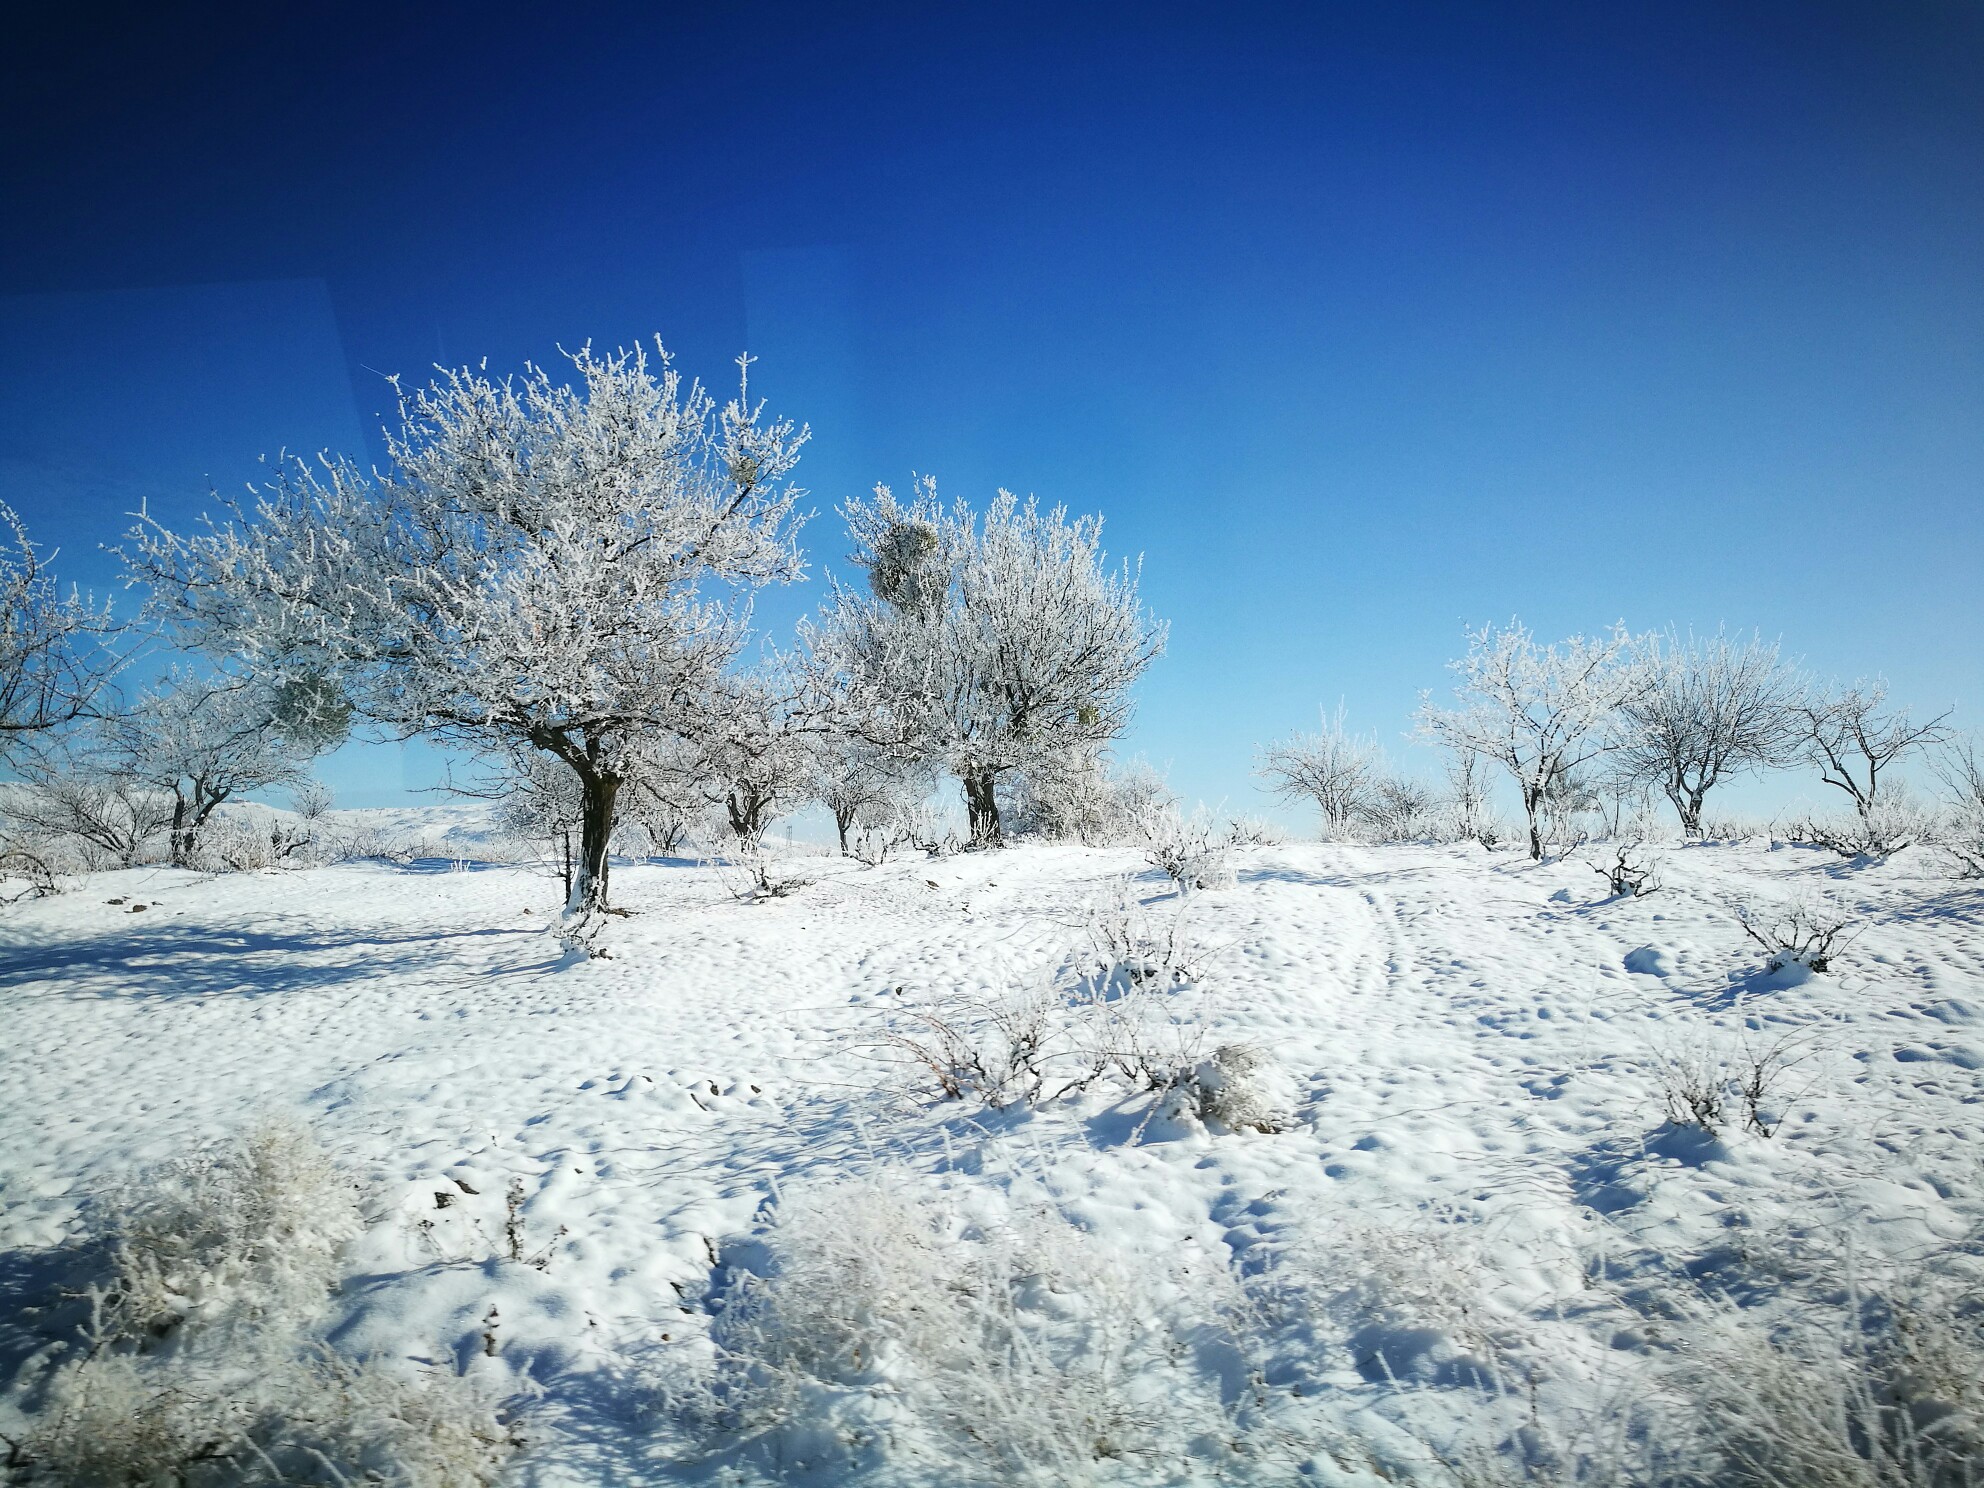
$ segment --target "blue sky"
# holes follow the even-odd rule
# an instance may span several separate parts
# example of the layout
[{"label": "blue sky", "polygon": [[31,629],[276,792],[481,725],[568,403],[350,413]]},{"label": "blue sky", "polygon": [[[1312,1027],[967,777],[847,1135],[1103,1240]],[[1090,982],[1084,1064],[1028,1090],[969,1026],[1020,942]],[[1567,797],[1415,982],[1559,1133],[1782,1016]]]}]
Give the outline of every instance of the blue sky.
[{"label": "blue sky", "polygon": [[[1984,541],[1984,9],[1962,6],[1661,6],[596,7],[577,17],[485,7],[42,17],[6,61],[0,238],[0,492],[88,583],[137,500],[184,521],[276,449],[367,448],[387,400],[380,374],[487,356],[496,367],[660,332],[685,368],[720,383],[748,347],[757,388],[816,432],[801,472],[819,513],[806,544],[819,569],[845,549],[834,507],[850,493],[921,470],[974,499],[1002,485],[1105,515],[1113,551],[1144,554],[1146,596],[1173,628],[1125,750],[1149,756],[1187,797],[1252,810],[1251,749],[1337,702],[1423,769],[1401,737],[1420,688],[1439,687],[1464,625],[1519,615],[1546,636],[1609,624],[1758,627],[1824,673],[1886,672],[1899,698],[1980,723]],[[382,803],[433,777],[431,755],[348,750],[325,769],[343,802]],[[818,597],[804,585],[760,607],[778,635]]]}]

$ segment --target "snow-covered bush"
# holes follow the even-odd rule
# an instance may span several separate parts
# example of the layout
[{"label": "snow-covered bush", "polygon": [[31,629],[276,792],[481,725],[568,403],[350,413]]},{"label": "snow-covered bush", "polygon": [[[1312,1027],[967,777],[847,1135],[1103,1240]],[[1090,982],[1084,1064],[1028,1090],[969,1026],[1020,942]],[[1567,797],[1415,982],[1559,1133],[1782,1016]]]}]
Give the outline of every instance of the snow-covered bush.
[{"label": "snow-covered bush", "polygon": [[1903,789],[1890,787],[1853,814],[1834,818],[1806,817],[1787,829],[1789,839],[1803,845],[1823,848],[1845,858],[1884,859],[1912,845],[1933,840],[1939,833],[1933,814]]},{"label": "snow-covered bush", "polygon": [[1279,1132],[1292,1122],[1297,1101],[1294,1083],[1270,1052],[1254,1044],[1230,1043],[1219,1046],[1210,1057],[1198,1063],[1191,1071],[1189,1082],[1201,1120],[1217,1122],[1234,1131]]},{"label": "snow-covered bush", "polygon": [[1289,840],[1287,831],[1278,824],[1264,817],[1253,815],[1243,815],[1233,819],[1226,831],[1227,841],[1235,848],[1284,846]]},{"label": "snow-covered bush", "polygon": [[1089,907],[1083,922],[1089,955],[1079,972],[1084,981],[1107,985],[1167,987],[1200,979],[1204,949],[1187,934],[1189,905],[1163,917],[1155,914],[1139,899],[1133,880],[1119,879]]},{"label": "snow-covered bush", "polygon": [[1659,887],[1653,863],[1636,842],[1616,844],[1611,860],[1588,864],[1605,880],[1610,893],[1616,898],[1639,897],[1654,893]]},{"label": "snow-covered bush", "polygon": [[102,1197],[109,1276],[91,1292],[91,1325],[76,1347],[52,1354],[27,1431],[14,1446],[10,1481],[54,1485],[171,1485],[175,1488],[245,1488],[249,1485],[378,1483],[410,1488],[476,1488],[493,1482],[515,1443],[491,1390],[446,1372],[408,1370],[338,1355],[309,1334],[339,1276],[337,1253],[360,1229],[353,1183],[297,1127],[271,1124],[163,1166]]},{"label": "snow-covered bush", "polygon": [[1479,752],[1465,747],[1447,750],[1443,768],[1446,785],[1446,836],[1455,841],[1475,841],[1492,851],[1506,834],[1493,812],[1489,777],[1490,761]]},{"label": "snow-covered bush", "polygon": [[1050,1102],[1102,1084],[1163,1093],[1191,1086],[1207,1039],[1206,1026],[1172,998],[1184,974],[1182,939],[1163,944],[1145,932],[1126,932],[1113,924],[1094,961],[1079,956],[1059,975],[987,995],[958,994],[891,1009],[888,1026],[872,1046],[895,1072],[893,1087],[904,1094],[928,1089],[944,1099],[967,1100],[993,1109]]},{"label": "snow-covered bush", "polygon": [[375,1484],[403,1488],[480,1488],[494,1483],[517,1444],[492,1395],[473,1381],[432,1369],[413,1376],[317,1348],[295,1354],[266,1351],[240,1357],[95,1355],[58,1372],[34,1430],[19,1444],[13,1482],[82,1488],[116,1485],[171,1485],[175,1488],[257,1488],[301,1484]]},{"label": "snow-covered bush", "polygon": [[1200,1285],[1188,1284],[1148,1261],[1133,1262],[1057,1214],[917,1195],[912,1174],[887,1175],[787,1193],[765,1238],[760,1271],[732,1268],[711,1332],[715,1364],[698,1378],[679,1378],[667,1395],[715,1449],[743,1438],[771,1464],[804,1460],[817,1472],[841,1477],[871,1459],[885,1439],[897,1459],[928,1464],[947,1484],[1074,1486],[1102,1481],[1177,1482],[1225,1452],[1219,1441],[1231,1421],[1209,1355],[1221,1329]]},{"label": "snow-covered bush", "polygon": [[1749,938],[1766,951],[1768,970],[1776,972],[1795,966],[1820,974],[1829,970],[1832,962],[1853,937],[1851,917],[1839,905],[1824,899],[1799,899],[1767,907],[1737,906],[1735,911],[1739,924]]},{"label": "snow-covered bush", "polygon": [[52,897],[63,890],[58,849],[45,839],[10,833],[0,837],[0,904],[10,904],[20,900]]},{"label": "snow-covered bush", "polygon": [[761,833],[724,842],[730,834],[727,814],[714,831],[703,838],[713,844],[704,851],[702,859],[728,894],[739,903],[751,904],[784,898],[808,886],[813,881],[805,875],[788,871]]},{"label": "snow-covered bush", "polygon": [[1383,843],[1413,843],[1434,840],[1443,835],[1443,806],[1434,792],[1419,782],[1401,776],[1383,775],[1370,781],[1355,818],[1371,839]]},{"label": "snow-covered bush", "polygon": [[1938,845],[1953,859],[1959,877],[1971,879],[1984,878],[1984,759],[1974,741],[1965,740],[1949,746],[1936,761],[1936,772],[1948,791],[1944,819],[1937,834]]},{"label": "snow-covered bush", "polygon": [[1732,1034],[1704,1024],[1687,1028],[1651,1051],[1648,1060],[1660,1093],[1666,1122],[1718,1134],[1734,1126],[1764,1138],[1772,1138],[1785,1118],[1788,1103],[1810,1088],[1810,1081],[1789,1089],[1786,1082],[1804,1068],[1818,1050],[1820,1031],[1809,1027],[1751,1028]]},{"label": "snow-covered bush", "polygon": [[1180,894],[1232,887],[1236,881],[1231,862],[1231,843],[1203,809],[1186,818],[1174,809],[1166,812],[1147,824],[1144,848],[1146,861],[1166,874],[1177,885]]},{"label": "snow-covered bush", "polygon": [[1947,1277],[1924,1271],[1874,1296],[1849,1260],[1843,1296],[1792,1302],[1769,1310],[1745,1309],[1718,1297],[1696,1304],[1687,1329],[1687,1344],[1675,1373],[1730,1481],[1763,1488],[1966,1488],[1984,1479],[1984,1297]]},{"label": "snow-covered bush", "polygon": [[105,1196],[101,1202],[112,1272],[98,1306],[98,1327],[107,1337],[138,1340],[179,1330],[298,1318],[317,1310],[337,1276],[337,1254],[361,1229],[354,1184],[302,1130],[285,1124],[271,1124],[161,1166]]},{"label": "snow-covered bush", "polygon": [[40,844],[40,853],[52,862],[67,862],[83,870],[131,866],[156,859],[159,841],[172,821],[173,799],[103,759],[84,753],[36,756],[23,763],[28,779],[8,787],[0,805],[10,839]]},{"label": "snow-covered bush", "polygon": [[932,1082],[944,1099],[973,1101],[995,1110],[1017,1104],[1030,1105],[1064,1096],[1092,1082],[1100,1073],[1078,1039],[1065,995],[1049,984],[987,997],[951,997],[932,1006],[908,1008],[880,1040],[884,1053]]},{"label": "snow-covered bush", "polygon": [[1705,815],[1702,820],[1701,840],[1706,843],[1730,843],[1754,840],[1771,836],[1773,831],[1772,823],[1754,818],[1734,815]]},{"label": "snow-covered bush", "polygon": [[1158,771],[1138,759],[1114,769],[1098,750],[1082,750],[1070,756],[1044,761],[1014,774],[1000,808],[1002,820],[1016,835],[1037,835],[1051,840],[1079,842],[1092,846],[1142,845],[1176,809],[1175,799]]}]

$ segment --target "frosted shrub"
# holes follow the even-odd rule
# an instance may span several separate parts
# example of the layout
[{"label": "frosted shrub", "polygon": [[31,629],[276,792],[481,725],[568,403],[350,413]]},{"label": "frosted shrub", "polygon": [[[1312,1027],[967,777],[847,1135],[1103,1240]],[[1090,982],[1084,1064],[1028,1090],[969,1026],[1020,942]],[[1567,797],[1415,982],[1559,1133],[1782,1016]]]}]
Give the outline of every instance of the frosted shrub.
[{"label": "frosted shrub", "polygon": [[322,1350],[295,1357],[264,1356],[240,1361],[101,1355],[72,1366],[55,1379],[47,1407],[17,1452],[16,1478],[23,1483],[95,1488],[99,1485],[171,1485],[175,1488],[258,1488],[263,1485],[367,1483],[405,1488],[477,1488],[494,1483],[516,1443],[488,1393],[471,1381],[435,1371],[416,1379]]},{"label": "frosted shrub", "polygon": [[1808,817],[1792,825],[1787,835],[1800,844],[1824,848],[1842,857],[1883,859],[1917,843],[1932,840],[1937,833],[1933,814],[1903,790],[1892,788],[1853,814],[1834,818]]},{"label": "frosted shrub", "polygon": [[1145,842],[1145,859],[1168,875],[1183,895],[1197,891],[1232,887],[1236,880],[1230,863],[1231,847],[1203,811],[1186,818],[1171,810],[1151,822]]},{"label": "frosted shrub", "polygon": [[1084,924],[1091,958],[1083,975],[1100,984],[1169,986],[1197,980],[1200,974],[1200,947],[1186,935],[1189,904],[1166,916],[1156,916],[1140,901],[1130,880],[1118,880],[1104,897],[1090,906]]},{"label": "frosted shrub", "polygon": [[361,1228],[354,1185],[302,1131],[285,1125],[268,1125],[239,1140],[223,1143],[158,1168],[106,1200],[113,1276],[99,1306],[99,1328],[109,1337],[139,1340],[179,1328],[306,1316],[319,1308],[337,1276],[336,1254]]},{"label": "frosted shrub", "polygon": [[1372,780],[1357,811],[1357,819],[1372,838],[1381,843],[1411,843],[1432,840],[1440,836],[1442,827],[1440,804],[1433,791],[1408,778],[1387,776]]},{"label": "frosted shrub", "polygon": [[0,906],[21,900],[51,897],[61,892],[63,887],[59,866],[61,860],[54,846],[42,840],[24,838],[0,839]]},{"label": "frosted shrub", "polygon": [[1984,878],[1984,761],[1974,743],[1967,741],[1947,749],[1937,762],[1937,772],[1950,792],[1946,818],[1937,836],[1940,845],[1954,861],[1958,876],[1967,879]]},{"label": "frosted shrub", "polygon": [[28,1432],[13,1446],[11,1480],[49,1485],[170,1485],[174,1488],[250,1488],[281,1484],[386,1484],[409,1488],[475,1488],[493,1482],[515,1442],[500,1416],[495,1396],[478,1383],[438,1372],[412,1373],[340,1355],[306,1337],[304,1326],[320,1313],[337,1278],[336,1253],[360,1229],[352,1184],[297,1129],[273,1125],[154,1170],[110,1199],[110,1281],[92,1294],[94,1317],[86,1348],[55,1358]]},{"label": "frosted shrub", "polygon": [[1215,1121],[1235,1131],[1248,1130],[1269,1133],[1285,1130],[1293,1121],[1296,1102],[1295,1086],[1270,1052],[1253,1044],[1232,1043],[1223,1045],[1191,1071],[1189,1079],[1201,1120]]},{"label": "frosted shrub", "polygon": [[[1068,1485],[1102,1480],[1176,1481],[1201,1442],[1225,1422],[1217,1377],[1196,1362],[1188,1293],[1161,1271],[1129,1266],[1079,1228],[1051,1213],[970,1215],[948,1201],[904,1196],[907,1174],[834,1185],[788,1196],[766,1241],[765,1275],[740,1274],[713,1325],[717,1369],[676,1400],[709,1427],[754,1433],[776,1453],[783,1437],[820,1467],[822,1451],[858,1449],[886,1435],[894,1452],[941,1464],[944,1483]],[[834,1422],[834,1439],[817,1429],[821,1421]]]},{"label": "frosted shrub", "polygon": [[1808,1063],[1818,1047],[1819,1031],[1809,1028],[1750,1030],[1726,1037],[1703,1025],[1652,1051],[1650,1059],[1668,1123],[1718,1134],[1735,1125],[1764,1138],[1773,1137],[1784,1119],[1788,1103],[1810,1090],[1811,1082],[1790,1090],[1786,1082]]},{"label": "frosted shrub", "polygon": [[1973,808],[1956,811],[1941,834],[1941,845],[1954,861],[1958,876],[1967,879],[1984,879],[1984,809]]},{"label": "frosted shrub", "polygon": [[1098,1076],[1093,1061],[1084,1055],[1065,1001],[1052,987],[1038,987],[991,998],[950,998],[930,1008],[913,1009],[881,1039],[885,1054],[930,1077],[944,1099],[971,1099],[992,1109],[1056,1099],[1079,1089]]},{"label": "frosted shrub", "polygon": [[1659,886],[1652,861],[1639,851],[1636,843],[1616,845],[1611,862],[1602,861],[1590,865],[1605,881],[1614,898],[1641,897],[1655,892]]},{"label": "frosted shrub", "polygon": [[1700,1413],[1706,1433],[1727,1466],[1728,1480],[1762,1488],[1968,1488],[1984,1480],[1984,1316],[1978,1297],[1931,1278],[1900,1287],[1887,1299],[1868,1297],[1851,1277],[1843,1302],[1806,1303],[1773,1317],[1756,1315],[1720,1301],[1699,1308],[1682,1369],[1683,1384]]},{"label": "frosted shrub", "polygon": [[1281,846],[1288,842],[1288,833],[1278,824],[1260,816],[1244,815],[1234,819],[1227,831],[1227,841],[1236,848]]}]

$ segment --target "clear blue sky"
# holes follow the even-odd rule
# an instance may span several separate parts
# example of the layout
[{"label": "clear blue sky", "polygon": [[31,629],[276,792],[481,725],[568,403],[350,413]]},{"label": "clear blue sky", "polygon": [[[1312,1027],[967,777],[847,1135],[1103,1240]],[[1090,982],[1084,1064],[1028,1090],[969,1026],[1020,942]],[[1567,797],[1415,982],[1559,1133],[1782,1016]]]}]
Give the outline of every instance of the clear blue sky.
[{"label": "clear blue sky", "polygon": [[[1520,616],[1546,635],[1607,624],[1758,627],[1827,673],[1887,672],[1901,698],[1981,722],[1984,683],[1984,6],[1561,5],[825,6],[301,7],[139,14],[46,9],[11,35],[0,98],[0,491],[86,583],[139,498],[178,520],[250,477],[262,451],[366,446],[387,403],[379,374],[486,356],[503,368],[571,344],[661,334],[687,369],[720,382],[741,348],[760,357],[753,384],[816,431],[802,474],[820,513],[806,544],[817,565],[841,560],[840,499],[918,469],[977,499],[1001,484],[1106,515],[1112,550],[1144,554],[1147,598],[1173,625],[1131,739],[1187,796],[1252,810],[1251,749],[1337,701],[1397,746],[1420,687],[1440,685],[1464,624]],[[347,752],[328,773],[347,804],[394,800],[435,761]],[[767,601],[760,614],[780,634],[818,595],[813,584]]]}]

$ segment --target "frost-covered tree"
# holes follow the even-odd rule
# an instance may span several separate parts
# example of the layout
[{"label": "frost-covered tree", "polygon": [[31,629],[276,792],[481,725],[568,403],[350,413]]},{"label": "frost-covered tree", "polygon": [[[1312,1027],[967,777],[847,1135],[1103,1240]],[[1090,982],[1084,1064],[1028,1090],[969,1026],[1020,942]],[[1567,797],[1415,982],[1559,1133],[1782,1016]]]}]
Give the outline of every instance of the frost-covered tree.
[{"label": "frost-covered tree", "polygon": [[1499,835],[1492,814],[1489,764],[1479,752],[1464,748],[1448,749],[1443,766],[1452,829],[1461,840],[1480,842],[1492,848]]},{"label": "frost-covered tree", "polygon": [[834,821],[840,853],[845,857],[850,851],[850,833],[859,828],[882,828],[930,794],[934,779],[928,770],[913,762],[906,762],[855,732],[833,727],[810,736],[808,790],[811,797],[827,810]]},{"label": "frost-covered tree", "polygon": [[1868,822],[1876,809],[1882,773],[1913,752],[1944,742],[1949,735],[1946,712],[1920,724],[1912,721],[1906,708],[1888,709],[1886,681],[1878,679],[1858,681],[1849,687],[1815,690],[1798,699],[1793,706],[1798,748],[1804,759],[1819,771],[1822,781],[1848,794],[1861,821]]},{"label": "frost-covered tree", "polygon": [[757,843],[773,820],[806,800],[812,783],[814,722],[798,686],[776,662],[762,672],[726,678],[705,705],[707,719],[693,772],[706,802],[720,811],[732,835],[742,843]]},{"label": "frost-covered tree", "polygon": [[73,589],[64,594],[47,568],[49,557],[36,549],[15,511],[0,502],[0,758],[12,758],[47,735],[86,714],[118,665],[107,644],[113,628],[107,604],[99,607]]},{"label": "frost-covered tree", "polygon": [[117,772],[171,797],[169,836],[172,863],[191,866],[201,832],[221,804],[248,793],[305,781],[307,764],[323,740],[320,733],[301,738],[279,727],[276,700],[270,687],[255,679],[229,675],[203,675],[179,667],[141,694],[134,709],[105,725],[105,747],[117,756]]},{"label": "frost-covered tree", "polygon": [[923,479],[910,503],[900,503],[886,486],[843,510],[856,543],[853,561],[868,572],[865,590],[836,583],[819,622],[806,630],[812,667],[823,692],[839,699],[847,727],[898,758],[942,767],[961,781],[974,844],[991,845],[1001,841],[998,783],[1013,771],[1108,743],[1128,725],[1131,686],[1162,649],[1166,629],[1139,602],[1137,565],[1109,566],[1103,552],[1099,516],[1068,517],[1064,506],[1047,509],[1002,490],[979,519],[964,503],[940,504],[933,482]]},{"label": "frost-covered tree", "polygon": [[698,384],[684,382],[659,348],[653,363],[640,348],[600,355],[588,347],[570,355],[570,384],[537,365],[499,381],[474,370],[449,371],[399,401],[399,429],[386,431],[387,469],[368,473],[347,460],[283,461],[251,507],[190,536],[143,522],[125,553],[133,577],[151,587],[151,612],[215,649],[233,652],[255,670],[334,679],[361,717],[402,738],[422,733],[493,755],[526,748],[555,758],[576,777],[582,802],[581,848],[566,909],[581,916],[604,906],[615,807],[641,740],[691,729],[744,641],[752,591],[800,575],[795,488],[786,482],[806,431],[766,417],[745,391],[721,408]]},{"label": "frost-covered tree", "polygon": [[1299,734],[1260,749],[1254,771],[1282,801],[1309,801],[1320,812],[1326,837],[1343,833],[1368,803],[1371,784],[1383,758],[1376,739],[1354,735],[1347,728],[1345,708],[1341,703],[1334,714],[1324,714],[1316,734]]},{"label": "frost-covered tree", "polygon": [[1610,763],[1613,779],[1625,790],[1659,790],[1674,807],[1687,836],[1699,837],[1704,800],[1709,790],[1733,775],[1791,761],[1798,732],[1794,709],[1800,682],[1780,658],[1778,646],[1755,637],[1680,637],[1672,632],[1648,635],[1640,645],[1644,686],[1621,706],[1616,750]]},{"label": "frost-covered tree", "polygon": [[1488,626],[1467,634],[1467,654],[1449,665],[1457,674],[1457,707],[1440,709],[1423,693],[1417,719],[1421,734],[1435,743],[1497,761],[1515,779],[1527,817],[1531,858],[1543,856],[1542,811],[1570,775],[1614,746],[1610,728],[1617,713],[1644,685],[1642,672],[1633,664],[1633,642],[1620,625],[1597,637],[1575,636],[1558,645],[1540,646],[1518,621],[1502,629]]},{"label": "frost-covered tree", "polygon": [[24,781],[7,790],[1,812],[10,839],[61,843],[79,850],[85,863],[104,861],[126,868],[141,862],[172,821],[174,798],[120,770],[116,761],[66,750],[29,757],[22,765]]}]

